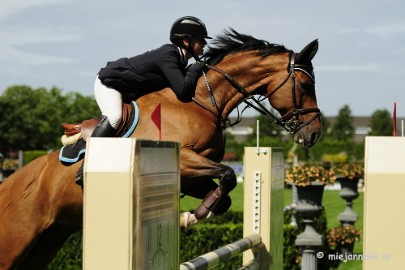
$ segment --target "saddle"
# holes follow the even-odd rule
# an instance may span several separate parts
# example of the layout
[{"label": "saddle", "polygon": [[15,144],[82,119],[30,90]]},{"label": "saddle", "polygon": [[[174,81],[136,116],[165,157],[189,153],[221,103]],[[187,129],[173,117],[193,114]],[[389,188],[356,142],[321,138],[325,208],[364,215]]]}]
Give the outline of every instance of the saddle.
[{"label": "saddle", "polygon": [[[101,121],[101,117],[85,120],[81,123],[65,123],[61,124],[64,131],[64,134],[61,139],[63,146],[60,151],[59,158],[62,163],[66,165],[70,165],[82,159],[85,152],[86,142],[92,134],[94,130]],[[139,110],[135,101],[130,102],[132,103],[123,103],[122,112],[122,120],[117,130],[116,137],[128,138],[134,131],[139,121]]]}]

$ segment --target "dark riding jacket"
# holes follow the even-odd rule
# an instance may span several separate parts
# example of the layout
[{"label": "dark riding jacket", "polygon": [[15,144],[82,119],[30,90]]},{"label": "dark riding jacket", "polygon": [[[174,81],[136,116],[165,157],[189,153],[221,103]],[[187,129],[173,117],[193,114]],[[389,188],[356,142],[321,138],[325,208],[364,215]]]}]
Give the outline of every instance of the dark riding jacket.
[{"label": "dark riding jacket", "polygon": [[119,91],[124,94],[135,95],[136,98],[151,92],[157,91],[169,86],[174,92],[178,99],[185,101],[190,100],[194,95],[197,80],[203,67],[201,64],[194,64],[187,67],[187,59],[180,52],[179,48],[172,44],[167,44],[158,48],[130,58],[123,58],[107,63],[106,67],[102,68],[99,73],[99,78],[103,84]]}]

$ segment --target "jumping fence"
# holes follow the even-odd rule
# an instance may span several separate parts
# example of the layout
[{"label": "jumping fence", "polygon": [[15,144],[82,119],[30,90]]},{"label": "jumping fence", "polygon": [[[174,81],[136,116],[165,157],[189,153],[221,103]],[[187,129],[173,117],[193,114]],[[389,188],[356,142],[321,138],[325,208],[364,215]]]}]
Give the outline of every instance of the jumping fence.
[{"label": "jumping fence", "polygon": [[[145,141],[128,138],[91,138],[87,146],[85,161],[83,253],[83,269],[149,269],[179,269],[179,210],[180,190],[179,146],[177,142]],[[235,242],[181,264],[180,269],[208,269],[243,253],[243,265],[240,269],[266,269],[281,270],[283,266],[283,208],[284,162],[282,149],[262,147],[246,147],[244,158],[244,223],[243,238]]]}]

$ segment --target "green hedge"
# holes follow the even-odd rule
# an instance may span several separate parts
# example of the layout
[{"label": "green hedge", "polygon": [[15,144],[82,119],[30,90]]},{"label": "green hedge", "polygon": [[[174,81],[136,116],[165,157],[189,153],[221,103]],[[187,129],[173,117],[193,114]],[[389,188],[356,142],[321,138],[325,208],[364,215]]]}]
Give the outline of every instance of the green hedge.
[{"label": "green hedge", "polygon": [[[243,238],[243,213],[229,211],[223,215],[215,217],[212,221],[194,227],[186,231],[181,231],[180,238],[180,262],[184,262],[216,249],[220,247]],[[48,269],[57,270],[72,270],[81,269],[82,263],[82,233],[80,232],[71,236],[48,267]],[[293,270],[300,270],[301,253],[299,248],[295,247],[294,243],[297,235],[303,231],[303,224],[300,218],[298,218],[299,228],[289,225],[291,218],[291,214],[286,212],[284,218],[284,269]],[[214,269],[223,270],[238,269],[242,264],[242,255],[240,255]],[[326,218],[324,213],[314,222],[317,232],[324,234],[327,229]],[[331,265],[319,265],[318,269],[330,269]]]},{"label": "green hedge", "polygon": [[57,255],[49,265],[47,269],[52,270],[78,270],[82,269],[82,232],[77,232],[70,237],[64,245]]},{"label": "green hedge", "polygon": [[[220,247],[243,238],[243,223],[234,224],[236,223],[212,224],[208,223],[201,226],[197,226],[191,229],[186,232],[182,232],[180,238],[180,262],[184,262],[214,250]],[[242,253],[240,255],[228,261],[221,264],[221,266],[216,268],[225,270],[238,269],[242,264]]]}]

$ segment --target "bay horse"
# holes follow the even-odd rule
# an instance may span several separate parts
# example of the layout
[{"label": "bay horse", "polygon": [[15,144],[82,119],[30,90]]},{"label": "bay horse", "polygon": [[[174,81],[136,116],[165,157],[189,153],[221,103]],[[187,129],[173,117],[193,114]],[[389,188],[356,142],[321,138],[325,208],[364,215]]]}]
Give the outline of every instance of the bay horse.
[{"label": "bay horse", "polygon": [[[207,71],[198,81],[193,101],[189,102],[180,102],[169,88],[140,97],[137,102],[141,115],[137,128],[131,137],[156,140],[158,135],[149,117],[157,103],[161,102],[162,118],[162,140],[180,141],[181,192],[186,195],[201,199],[202,203],[194,212],[182,215],[184,228],[213,214],[219,214],[226,211],[230,205],[229,193],[236,185],[236,176],[231,168],[220,163],[223,157],[225,140],[224,131],[228,124],[228,117],[232,110],[245,101],[265,114],[294,135],[295,142],[306,147],[314,145],[320,136],[322,127],[315,91],[315,79],[311,62],[318,49],[318,41],[314,40],[298,53],[288,50],[284,46],[270,43],[230,29],[215,38],[205,54]],[[55,151],[31,162],[14,173],[0,185],[0,269],[41,269],[46,267],[69,236],[82,228],[83,193],[81,187],[75,183],[75,178],[80,162],[70,166],[63,166],[58,158],[59,151]],[[274,116],[262,103],[253,104],[258,96],[266,97],[273,108],[279,112],[280,116]],[[212,179],[219,179],[219,185]]]}]

